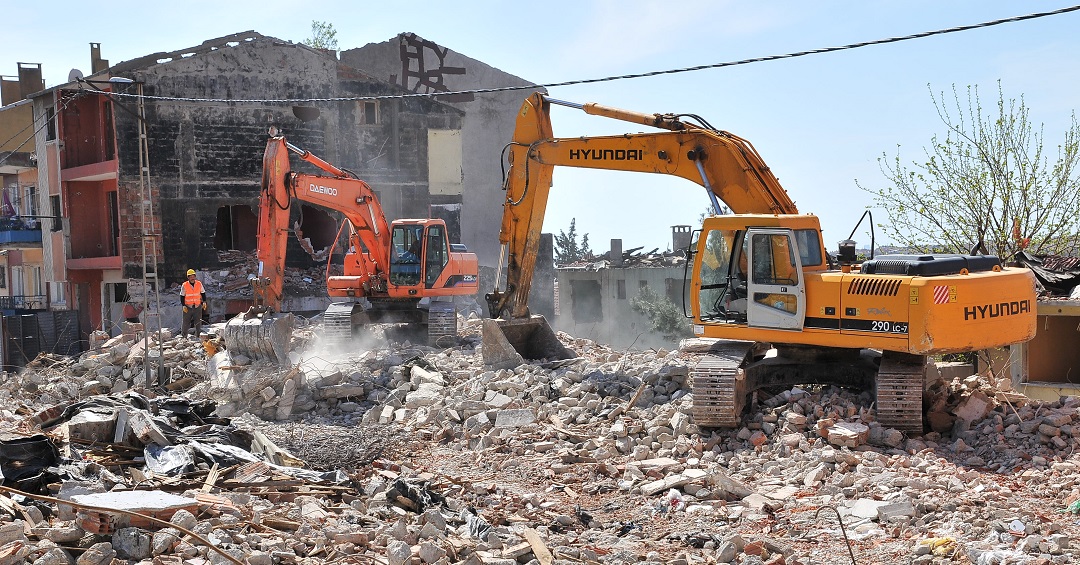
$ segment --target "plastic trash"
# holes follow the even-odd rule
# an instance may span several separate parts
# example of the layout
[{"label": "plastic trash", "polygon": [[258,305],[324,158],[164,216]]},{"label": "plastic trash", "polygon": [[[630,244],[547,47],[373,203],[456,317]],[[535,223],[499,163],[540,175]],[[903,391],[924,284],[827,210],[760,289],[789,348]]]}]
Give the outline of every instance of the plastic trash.
[{"label": "plastic trash", "polygon": [[191,471],[195,469],[195,463],[194,450],[188,445],[160,446],[156,444],[147,444],[144,449],[145,465],[146,469],[154,473],[169,476],[178,476]]},{"label": "plastic trash", "polygon": [[679,511],[684,510],[687,504],[682,493],[678,490],[673,488],[669,490],[663,499],[666,501],[670,511]]},{"label": "plastic trash", "polygon": [[919,541],[919,544],[928,546],[934,556],[942,557],[952,555],[955,551],[957,547],[957,543],[955,539],[948,537],[940,537],[938,538],[930,538]]}]

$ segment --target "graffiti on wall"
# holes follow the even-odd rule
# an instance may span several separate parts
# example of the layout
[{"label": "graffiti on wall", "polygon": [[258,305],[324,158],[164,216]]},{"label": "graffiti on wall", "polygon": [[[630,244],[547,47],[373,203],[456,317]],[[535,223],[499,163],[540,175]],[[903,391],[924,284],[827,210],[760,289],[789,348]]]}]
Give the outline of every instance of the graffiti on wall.
[{"label": "graffiti on wall", "polygon": [[[410,33],[399,35],[399,51],[401,63],[401,74],[397,77],[392,77],[393,80],[413,92],[421,93],[440,92],[447,92],[451,90],[446,83],[446,77],[466,74],[466,68],[445,65],[449,49]],[[438,98],[447,102],[465,102],[473,100],[473,94],[459,94]]]}]

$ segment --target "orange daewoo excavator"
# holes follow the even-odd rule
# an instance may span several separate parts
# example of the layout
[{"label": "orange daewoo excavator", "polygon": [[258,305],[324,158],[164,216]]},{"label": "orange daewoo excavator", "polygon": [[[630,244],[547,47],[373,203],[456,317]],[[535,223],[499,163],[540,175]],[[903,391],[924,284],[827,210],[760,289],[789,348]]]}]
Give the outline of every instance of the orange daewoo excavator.
[{"label": "orange daewoo excavator", "polygon": [[[682,177],[705,187],[717,214],[723,201],[733,214],[708,216],[687,250],[688,309],[696,336],[720,339],[692,370],[692,415],[698,426],[735,427],[750,393],[758,389],[817,383],[876,390],[876,418],[884,425],[911,433],[921,433],[926,356],[999,347],[1025,342],[1035,336],[1036,298],[1034,277],[1027,269],[1004,267],[998,257],[986,255],[884,255],[858,263],[853,240],[842,241],[836,259],[825,250],[817,216],[801,214],[749,141],[713,127],[696,115],[644,114],[597,105],[563,102],[538,93],[526,99],[518,115],[505,182],[506,197],[500,235],[506,271],[505,289],[487,295],[490,314],[503,320],[485,321],[484,356],[500,354],[499,347],[510,346],[524,357],[557,357],[550,348],[529,356],[529,349],[551,332],[542,318],[530,317],[527,303],[554,166],[565,166],[668,174]],[[590,114],[658,128],[665,131],[611,136],[553,138],[549,114],[552,104],[573,107]]]},{"label": "orange daewoo excavator", "polygon": [[[342,213],[350,225],[349,246],[345,253],[343,275],[326,277],[329,296],[345,300],[333,302],[323,315],[325,337],[333,339],[346,339],[367,322],[411,323],[427,326],[429,343],[436,344],[440,338],[457,334],[457,314],[453,297],[477,293],[477,255],[463,251],[465,246],[450,243],[445,222],[440,219],[400,219],[388,224],[376,194],[369,185],[352,174],[290,144],[272,131],[264,153],[257,242],[258,275],[251,280],[255,293],[255,306],[226,324],[226,348],[246,354],[285,361],[284,352],[291,326],[274,314],[281,309],[288,226],[291,203],[295,199]],[[332,176],[304,174],[292,171],[289,160],[290,152]]]}]

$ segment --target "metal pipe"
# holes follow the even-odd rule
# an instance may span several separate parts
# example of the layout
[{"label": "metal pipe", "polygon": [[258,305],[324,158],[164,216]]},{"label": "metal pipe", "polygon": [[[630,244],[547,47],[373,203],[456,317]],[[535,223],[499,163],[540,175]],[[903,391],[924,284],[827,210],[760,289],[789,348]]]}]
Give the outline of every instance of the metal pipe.
[{"label": "metal pipe", "polygon": [[694,162],[702,178],[702,183],[706,190],[712,202],[715,214],[720,215],[722,209],[716,194],[714,192],[704,169],[701,159],[695,159]]},{"label": "metal pipe", "polygon": [[549,103],[578,109],[584,109],[584,105],[576,103],[553,98],[547,96],[543,96],[543,99]]},{"label": "metal pipe", "polygon": [[494,291],[498,293],[498,290],[501,278],[502,268],[507,256],[508,244],[502,244],[500,247],[500,255],[496,267],[496,274],[494,282]]}]

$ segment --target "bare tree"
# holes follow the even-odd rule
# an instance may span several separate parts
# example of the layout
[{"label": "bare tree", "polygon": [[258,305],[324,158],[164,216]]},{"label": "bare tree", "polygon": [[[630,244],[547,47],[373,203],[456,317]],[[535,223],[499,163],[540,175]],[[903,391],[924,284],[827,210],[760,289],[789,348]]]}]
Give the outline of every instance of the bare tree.
[{"label": "bare tree", "polygon": [[889,211],[891,221],[881,227],[896,243],[925,252],[966,252],[982,242],[990,253],[1009,259],[1021,249],[1038,254],[1075,253],[1080,231],[1080,180],[1076,166],[1080,160],[1080,130],[1074,113],[1052,163],[1044,144],[1043,125],[1033,128],[1024,100],[1005,99],[999,80],[996,112],[983,112],[977,87],[967,86],[966,101],[953,86],[952,95],[955,106],[947,105],[945,93],[929,93],[946,131],[944,137],[933,135],[930,146],[923,148],[927,161],[906,166],[900,160],[899,145],[894,159],[884,154],[877,161],[889,185],[872,189],[856,182],[860,188],[874,194],[876,203]]}]

